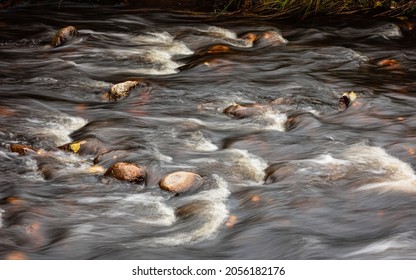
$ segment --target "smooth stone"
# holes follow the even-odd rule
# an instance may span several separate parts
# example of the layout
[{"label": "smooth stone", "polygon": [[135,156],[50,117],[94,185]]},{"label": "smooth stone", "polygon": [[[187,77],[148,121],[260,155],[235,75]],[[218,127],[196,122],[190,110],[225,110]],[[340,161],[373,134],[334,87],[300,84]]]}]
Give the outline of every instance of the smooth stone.
[{"label": "smooth stone", "polygon": [[248,104],[242,105],[238,104],[234,104],[223,110],[224,114],[240,119],[244,118],[251,117],[263,114],[267,109],[267,107],[263,105],[257,104]]},{"label": "smooth stone", "polygon": [[122,162],[118,162],[112,166],[105,172],[104,176],[107,176],[115,178],[119,180],[132,182],[135,183],[143,183],[145,180],[146,175],[146,171],[144,167],[137,165],[133,163]]},{"label": "smooth stone", "polygon": [[66,42],[71,38],[76,36],[79,34],[77,30],[74,26],[69,26],[65,27],[56,32],[51,41],[51,46],[53,47],[57,47],[62,45]]},{"label": "smooth stone", "polygon": [[169,174],[163,177],[159,184],[162,189],[170,192],[181,193],[187,191],[191,189],[195,189],[201,187],[203,183],[203,178],[199,175],[195,173],[191,172],[182,171],[178,171]]},{"label": "smooth stone", "polygon": [[106,93],[101,97],[105,100],[112,101],[116,101],[123,98],[127,97],[129,95],[130,91],[134,89],[140,82],[138,81],[124,81],[126,82],[119,83],[112,86],[109,92]]}]

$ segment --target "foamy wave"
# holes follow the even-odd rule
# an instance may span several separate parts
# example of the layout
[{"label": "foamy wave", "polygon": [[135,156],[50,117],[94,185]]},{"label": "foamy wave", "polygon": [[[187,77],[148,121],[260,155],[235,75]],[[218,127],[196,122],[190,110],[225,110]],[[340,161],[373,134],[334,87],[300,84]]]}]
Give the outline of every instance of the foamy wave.
[{"label": "foamy wave", "polygon": [[203,136],[202,132],[198,131],[192,133],[189,139],[186,139],[185,142],[187,146],[197,151],[214,151],[218,150],[218,147],[208,140]]},{"label": "foamy wave", "polygon": [[358,188],[358,190],[380,189],[381,190],[395,190],[409,192],[416,192],[416,176],[414,171],[409,164],[406,163],[397,158],[390,155],[383,149],[379,147],[371,147],[363,145],[354,145],[346,150],[344,154],[345,158],[351,162],[356,169],[361,170],[365,170],[377,176],[381,175],[384,180],[381,182],[368,183]]},{"label": "foamy wave", "polygon": [[379,35],[384,38],[389,40],[392,39],[399,39],[403,37],[403,33],[401,32],[400,27],[395,24],[391,23],[389,23],[377,28],[377,29],[373,31],[375,34]]},{"label": "foamy wave", "polygon": [[247,48],[252,47],[252,42],[248,41],[247,40],[238,38],[236,33],[234,31],[227,29],[215,26],[209,26],[208,28],[204,29],[198,29],[198,31],[206,34],[209,36],[225,40],[228,44],[238,47],[242,47]]},{"label": "foamy wave", "polygon": [[358,250],[352,252],[345,255],[346,258],[354,257],[358,256],[363,255],[367,256],[373,254],[378,254],[386,252],[390,250],[401,250],[407,248],[409,248],[409,242],[406,240],[409,238],[408,234],[401,234],[389,238],[386,240],[382,240],[374,242]]},{"label": "foamy wave", "polygon": [[193,243],[202,241],[214,236],[223,225],[229,213],[226,206],[226,202],[230,192],[227,183],[220,177],[214,174],[214,178],[217,188],[199,193],[198,194],[185,199],[188,200],[200,200],[209,202],[203,211],[197,217],[202,221],[204,221],[203,224],[189,231],[177,233],[169,237],[164,237],[156,238],[152,241],[157,244],[167,246],[174,246]]}]

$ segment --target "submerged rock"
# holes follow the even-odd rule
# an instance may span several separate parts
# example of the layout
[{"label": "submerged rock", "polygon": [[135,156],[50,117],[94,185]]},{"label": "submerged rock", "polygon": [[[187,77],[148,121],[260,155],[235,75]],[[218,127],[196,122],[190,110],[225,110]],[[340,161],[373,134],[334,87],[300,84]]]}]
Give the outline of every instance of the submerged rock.
[{"label": "submerged rock", "polygon": [[277,46],[284,45],[288,43],[288,40],[283,37],[279,32],[272,30],[268,30],[270,31],[265,31],[260,33],[256,33],[250,32],[243,35],[240,37],[243,39],[248,43],[250,44],[264,46]]},{"label": "submerged rock", "polygon": [[72,152],[81,155],[97,155],[105,153],[109,151],[109,148],[102,142],[99,139],[95,138],[88,138],[86,139],[72,142],[58,147],[60,149],[68,152]]},{"label": "submerged rock", "polygon": [[122,162],[118,162],[112,166],[105,172],[104,176],[107,176],[115,178],[119,180],[131,182],[136,183],[142,183],[145,181],[146,175],[146,171],[144,167],[137,165],[133,163]]},{"label": "submerged rock", "polygon": [[74,26],[67,26],[63,28],[56,32],[52,39],[50,44],[51,44],[52,47],[57,47],[62,45],[66,42],[73,37],[77,36],[79,34],[77,30]]},{"label": "submerged rock", "polygon": [[352,103],[357,97],[356,93],[352,91],[348,92],[344,92],[340,98],[339,101],[338,105],[338,109],[339,111],[343,111],[350,107]]},{"label": "submerged rock", "polygon": [[191,189],[195,189],[201,187],[203,183],[203,178],[199,175],[195,173],[191,172],[182,171],[178,171],[169,174],[163,177],[159,184],[162,189],[170,192],[181,193],[187,191]]},{"label": "submerged rock", "polygon": [[224,114],[240,119],[244,118],[251,117],[263,114],[267,109],[267,107],[263,105],[257,104],[248,104],[242,105],[238,104],[234,104],[223,110]]},{"label": "submerged rock", "polygon": [[179,206],[175,211],[175,215],[180,218],[182,219],[186,219],[192,217],[201,213],[205,211],[210,205],[211,204],[207,201],[199,200],[197,201],[193,201],[189,203]]},{"label": "submerged rock", "polygon": [[129,95],[130,91],[134,89],[141,82],[137,81],[124,81],[126,82],[119,83],[112,86],[109,92],[103,94],[102,99],[110,101],[116,101],[123,98],[127,97]]}]

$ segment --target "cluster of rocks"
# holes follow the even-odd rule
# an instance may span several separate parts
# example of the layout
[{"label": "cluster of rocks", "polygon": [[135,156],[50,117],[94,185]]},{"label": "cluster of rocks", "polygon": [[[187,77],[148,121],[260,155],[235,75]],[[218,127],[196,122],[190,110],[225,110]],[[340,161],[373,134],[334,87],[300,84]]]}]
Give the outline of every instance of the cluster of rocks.
[{"label": "cluster of rocks", "polygon": [[[58,147],[62,151],[76,154],[81,156],[90,155],[96,155],[93,161],[94,165],[88,169],[88,173],[96,173],[122,181],[138,184],[142,184],[146,182],[147,172],[147,167],[131,162],[118,161],[106,169],[97,164],[109,155],[113,159],[117,159],[119,155],[116,151],[112,151],[107,145],[97,138],[90,137],[80,140],[71,142]],[[193,172],[187,171],[176,171],[176,172],[165,174],[159,183],[161,190],[177,194],[186,192],[192,189],[195,190],[203,186],[204,180],[202,176]],[[106,92],[100,98],[105,101],[118,101],[128,96],[133,89],[140,85],[144,84],[143,82],[130,80],[115,84]],[[35,155],[40,167],[49,158],[53,158],[53,153],[23,144],[14,143],[9,145],[10,150],[17,153],[22,156],[27,155]],[[80,35],[78,31],[74,26],[68,26],[61,29],[55,33],[50,42],[50,46],[55,48],[63,45],[70,40]],[[42,171],[47,172],[46,167]]]}]

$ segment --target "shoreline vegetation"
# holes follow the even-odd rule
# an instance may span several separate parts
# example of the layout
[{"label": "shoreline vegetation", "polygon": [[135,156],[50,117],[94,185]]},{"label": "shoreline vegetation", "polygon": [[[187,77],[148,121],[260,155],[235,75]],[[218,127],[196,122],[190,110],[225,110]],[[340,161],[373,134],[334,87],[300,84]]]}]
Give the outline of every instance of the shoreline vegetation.
[{"label": "shoreline vegetation", "polygon": [[44,1],[38,0],[0,0],[0,9],[5,9],[31,2],[39,3],[46,2],[56,2],[59,7],[64,6],[69,3],[78,3],[96,5],[118,5],[131,6],[136,8],[167,9],[174,11],[180,10],[182,11],[212,13],[217,16],[245,16],[301,19],[343,16],[359,16],[382,17],[401,17],[416,18],[416,0],[311,0],[207,0],[203,1],[193,0],[69,0]]}]

